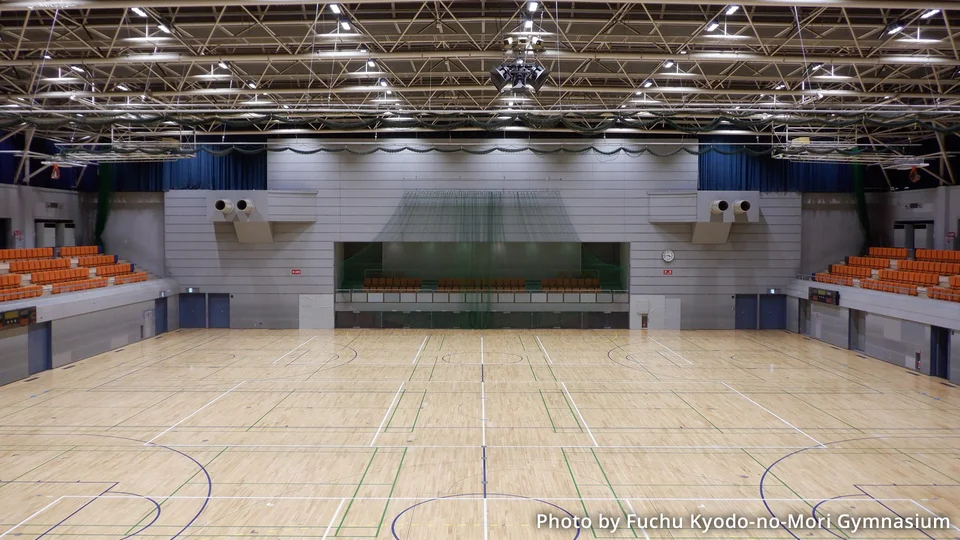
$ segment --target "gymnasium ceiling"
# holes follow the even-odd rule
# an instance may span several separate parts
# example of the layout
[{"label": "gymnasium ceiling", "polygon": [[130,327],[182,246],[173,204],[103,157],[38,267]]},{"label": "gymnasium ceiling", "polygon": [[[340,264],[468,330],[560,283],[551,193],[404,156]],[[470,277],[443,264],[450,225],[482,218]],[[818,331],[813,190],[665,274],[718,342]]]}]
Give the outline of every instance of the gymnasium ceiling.
[{"label": "gymnasium ceiling", "polygon": [[[800,136],[809,132],[840,138],[852,136],[878,144],[941,139],[960,123],[959,1],[871,0],[747,0],[734,5],[676,0],[653,2],[548,1],[529,11],[529,1],[437,1],[349,2],[336,5],[315,2],[172,0],[31,0],[0,3],[0,128],[27,129],[57,140],[143,140],[209,133],[286,134],[470,130],[684,134],[714,133]],[[550,70],[549,82],[535,95],[498,94],[488,72],[505,60],[501,40],[513,36],[539,36],[546,49],[536,59]]]}]

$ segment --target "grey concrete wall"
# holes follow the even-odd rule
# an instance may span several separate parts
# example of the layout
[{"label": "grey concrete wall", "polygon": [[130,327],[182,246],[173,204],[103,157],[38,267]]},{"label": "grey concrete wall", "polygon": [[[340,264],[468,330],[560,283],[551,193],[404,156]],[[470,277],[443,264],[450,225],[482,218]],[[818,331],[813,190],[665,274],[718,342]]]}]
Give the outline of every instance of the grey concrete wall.
[{"label": "grey concrete wall", "polygon": [[812,193],[802,195],[802,235],[800,272],[806,274],[819,272],[834,264],[842,262],[846,256],[859,254],[865,238],[857,213],[855,199],[852,194],[831,194]]},{"label": "grey concrete wall", "polygon": [[915,356],[918,351],[921,355],[921,371],[928,374],[930,370],[930,326],[912,321],[908,321],[871,313],[866,313],[866,331],[864,353],[870,356],[910,369],[915,369]]},{"label": "grey concrete wall", "polygon": [[953,383],[960,384],[960,332],[952,330],[950,339],[951,339],[949,380]]},{"label": "grey concrete wall", "polygon": [[25,378],[29,375],[28,350],[28,330],[24,328],[13,328],[5,330],[0,330],[0,385],[7,384]]},{"label": "grey concrete wall", "polygon": [[52,331],[53,368],[58,367],[142,340],[142,329],[145,311],[154,309],[155,305],[153,301],[147,301],[55,320],[51,321]]},{"label": "grey concrete wall", "polygon": [[799,299],[788,295],[786,301],[787,330],[795,333],[799,332]]},{"label": "grey concrete wall", "polygon": [[[35,219],[59,219],[72,220],[77,228],[75,232],[78,244],[88,242],[92,232],[85,229],[85,222],[82,217],[80,198],[76,192],[5,184],[0,184],[0,218],[10,218],[12,225],[6,245],[13,246],[12,231],[18,229],[23,231],[26,249],[35,247]],[[57,208],[47,208],[47,203],[55,203],[61,206]]]},{"label": "grey concrete wall", "polygon": [[108,221],[103,235],[106,253],[118,255],[122,259],[135,263],[138,268],[162,277],[165,271],[164,254],[164,218],[163,193],[117,193],[112,196]]},{"label": "grey concrete wall", "polygon": [[810,336],[844,349],[848,349],[849,341],[849,312],[847,308],[812,302],[811,307],[811,315]]}]

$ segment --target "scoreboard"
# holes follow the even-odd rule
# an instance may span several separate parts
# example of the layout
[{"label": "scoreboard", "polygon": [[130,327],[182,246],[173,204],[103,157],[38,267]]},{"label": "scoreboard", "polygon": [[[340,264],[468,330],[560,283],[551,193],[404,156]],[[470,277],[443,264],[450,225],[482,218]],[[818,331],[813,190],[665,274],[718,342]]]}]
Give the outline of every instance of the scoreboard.
[{"label": "scoreboard", "polygon": [[0,330],[9,328],[24,327],[36,323],[36,307],[16,309],[3,312],[0,321]]},{"label": "scoreboard", "polygon": [[834,305],[839,305],[840,296],[839,291],[829,290],[811,287],[809,289],[809,300],[816,302]]}]

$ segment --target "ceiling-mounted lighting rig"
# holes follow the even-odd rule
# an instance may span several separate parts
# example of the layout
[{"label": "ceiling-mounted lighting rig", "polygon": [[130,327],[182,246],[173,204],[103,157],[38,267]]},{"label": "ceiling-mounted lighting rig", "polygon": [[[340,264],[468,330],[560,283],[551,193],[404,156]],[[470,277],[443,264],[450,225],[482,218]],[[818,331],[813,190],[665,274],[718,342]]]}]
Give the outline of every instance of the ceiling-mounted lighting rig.
[{"label": "ceiling-mounted lighting rig", "polygon": [[[540,37],[532,35],[527,36],[505,37],[502,41],[504,60],[501,64],[490,71],[491,80],[499,92],[512,92],[537,93],[546,82],[550,72],[538,62],[537,55],[545,51],[545,44]],[[532,19],[526,19],[523,26],[527,30],[533,30]]]}]

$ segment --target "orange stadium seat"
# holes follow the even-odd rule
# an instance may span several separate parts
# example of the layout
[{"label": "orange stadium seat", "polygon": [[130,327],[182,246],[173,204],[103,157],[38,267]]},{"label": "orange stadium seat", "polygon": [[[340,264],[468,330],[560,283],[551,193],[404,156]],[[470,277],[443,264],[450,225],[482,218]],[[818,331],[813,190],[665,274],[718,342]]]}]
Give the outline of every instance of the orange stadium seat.
[{"label": "orange stadium seat", "polygon": [[78,261],[78,266],[85,267],[91,267],[117,264],[118,258],[116,255],[96,255],[92,256],[79,257]]},{"label": "orange stadium seat", "polygon": [[13,260],[34,259],[51,258],[53,255],[53,248],[27,248],[23,249],[4,249],[0,250],[0,260],[8,261]]},{"label": "orange stadium seat", "polygon": [[889,268],[890,264],[890,259],[873,257],[868,257],[850,256],[847,261],[847,265],[852,266],[866,267],[870,268],[881,269]]},{"label": "orange stadium seat", "polygon": [[915,252],[915,258],[919,261],[932,261],[937,262],[960,263],[960,251],[948,250],[917,249]]},{"label": "orange stadium seat", "polygon": [[73,257],[91,255],[95,255],[101,252],[99,246],[68,246],[60,248],[60,257]]},{"label": "orange stadium seat", "polygon": [[917,287],[914,285],[908,285],[900,283],[896,283],[874,280],[861,280],[861,288],[885,292],[888,292],[900,294],[906,294],[914,296],[918,295]]},{"label": "orange stadium seat", "polygon": [[872,269],[867,267],[858,267],[835,264],[831,266],[830,273],[833,274],[859,278],[868,278],[872,276]]},{"label": "orange stadium seat", "polygon": [[12,288],[16,288],[20,286],[22,276],[18,274],[4,274],[0,276],[0,289]]},{"label": "orange stadium seat", "polygon": [[869,255],[873,257],[881,257],[891,259],[906,259],[908,255],[908,250],[905,248],[873,247],[872,247],[869,250]]},{"label": "orange stadium seat", "polygon": [[31,283],[36,284],[46,284],[81,279],[89,277],[89,270],[86,268],[77,268],[75,269],[57,270],[37,272],[31,274]]},{"label": "orange stadium seat", "polygon": [[122,264],[118,264],[95,267],[94,270],[97,277],[105,277],[126,274],[131,273],[135,267],[130,263],[124,263]]},{"label": "orange stadium seat", "polygon": [[140,282],[148,280],[148,272],[136,272],[131,274],[120,275],[115,277],[114,284],[117,285]]},{"label": "orange stadium seat", "polygon": [[39,285],[29,285],[22,287],[8,288],[0,289],[0,302],[6,302],[41,296],[43,293],[43,288]]},{"label": "orange stadium seat", "polygon": [[847,286],[853,286],[853,277],[839,276],[826,273],[816,273],[814,279],[818,282]]},{"label": "orange stadium seat", "polygon": [[70,281],[54,284],[52,291],[53,294],[58,294],[66,292],[73,292],[103,287],[107,286],[108,282],[107,278],[102,277],[100,278],[95,278]]}]

